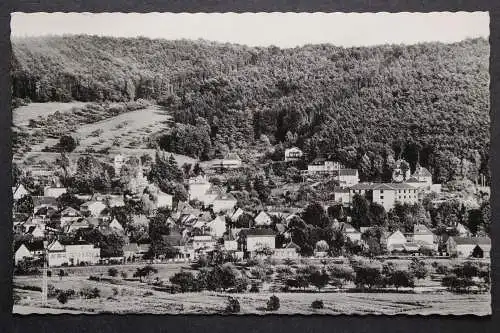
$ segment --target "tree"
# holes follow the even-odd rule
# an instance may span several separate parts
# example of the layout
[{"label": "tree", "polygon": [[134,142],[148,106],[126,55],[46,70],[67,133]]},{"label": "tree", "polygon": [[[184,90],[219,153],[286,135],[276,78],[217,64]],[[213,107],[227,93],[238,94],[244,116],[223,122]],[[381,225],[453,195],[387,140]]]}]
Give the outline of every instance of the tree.
[{"label": "tree", "polygon": [[269,311],[275,311],[279,309],[280,307],[280,301],[278,297],[274,295],[272,295],[268,301],[266,305],[266,310]]},{"label": "tree", "polygon": [[310,281],[311,284],[315,286],[318,290],[319,291],[328,284],[329,278],[329,277],[328,273],[324,270],[318,270],[313,272],[312,272],[309,277]]},{"label": "tree", "polygon": [[109,268],[108,271],[108,275],[112,277],[116,277],[118,273],[118,270],[116,268],[112,267],[113,268]]},{"label": "tree", "polygon": [[352,219],[352,224],[354,228],[358,228],[362,226],[368,226],[367,224],[368,222],[369,204],[368,200],[365,197],[358,194],[354,194],[352,201],[352,207],[351,211]]},{"label": "tree", "polygon": [[428,272],[428,269],[427,269],[424,261],[417,258],[412,258],[409,269],[413,276],[418,279],[423,279],[427,276]]},{"label": "tree", "polygon": [[59,292],[56,298],[61,304],[66,304],[68,300],[68,295],[64,292]]},{"label": "tree", "polygon": [[233,297],[229,297],[228,300],[225,310],[226,313],[236,313],[240,312],[240,305],[239,300]]},{"label": "tree", "polygon": [[71,152],[76,148],[77,144],[76,140],[71,136],[67,135],[64,135],[60,137],[60,139],[58,145],[61,152]]},{"label": "tree", "polygon": [[358,288],[362,288],[367,287],[370,289],[374,286],[378,285],[382,282],[382,278],[381,271],[377,267],[363,266],[358,266],[354,268],[356,274],[355,279],[355,283]]},{"label": "tree", "polygon": [[151,265],[145,265],[147,266],[137,268],[133,275],[133,277],[139,277],[141,283],[143,277],[149,277],[151,274],[156,273],[159,271]]},{"label": "tree", "polygon": [[414,286],[414,280],[412,275],[410,272],[402,270],[396,270],[392,272],[391,273],[389,277],[390,284],[395,286],[396,290],[397,290],[401,287],[409,287],[413,288]]},{"label": "tree", "polygon": [[34,209],[34,205],[33,200],[31,195],[25,195],[19,199],[15,202],[14,203],[14,211],[23,214],[32,214]]},{"label": "tree", "polygon": [[322,205],[318,202],[313,202],[307,206],[301,216],[305,223],[311,225],[316,226],[322,228],[326,227],[329,222],[324,209]]},{"label": "tree", "polygon": [[84,201],[80,199],[73,194],[69,193],[64,193],[61,195],[56,199],[59,209],[64,209],[68,207],[71,207],[75,209],[79,210],[80,206]]},{"label": "tree", "polygon": [[175,273],[171,278],[170,276],[170,281],[171,283],[179,286],[182,292],[192,291],[196,289],[197,287],[196,280],[194,276],[191,272],[182,271],[177,273]]}]

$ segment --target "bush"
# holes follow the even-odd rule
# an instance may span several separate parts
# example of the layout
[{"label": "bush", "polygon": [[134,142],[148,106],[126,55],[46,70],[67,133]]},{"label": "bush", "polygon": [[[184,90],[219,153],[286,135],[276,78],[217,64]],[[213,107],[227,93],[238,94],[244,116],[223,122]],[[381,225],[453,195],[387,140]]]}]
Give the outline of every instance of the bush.
[{"label": "bush", "polygon": [[62,304],[66,304],[68,300],[68,296],[65,292],[61,292],[57,295],[56,299]]},{"label": "bush", "polygon": [[123,279],[125,279],[129,276],[128,275],[126,271],[121,271],[121,273],[120,274]]},{"label": "bush", "polygon": [[314,309],[322,309],[324,308],[324,304],[322,300],[316,300],[312,302],[311,307]]},{"label": "bush", "polygon": [[197,283],[196,279],[192,273],[190,272],[181,271],[181,272],[176,273],[171,277],[170,278],[170,282],[175,285],[179,286],[182,292],[192,291],[197,288],[196,287]]},{"label": "bush", "polygon": [[272,296],[271,296],[267,303],[266,310],[269,311],[275,311],[279,309],[280,307],[280,301],[278,297],[274,295]]},{"label": "bush", "polygon": [[258,283],[252,283],[251,285],[250,292],[254,292],[258,293],[259,291],[259,287]]},{"label": "bush", "polygon": [[119,293],[118,288],[114,287],[112,288],[113,296],[116,297]]},{"label": "bush", "polygon": [[154,294],[150,291],[148,291],[144,293],[143,296],[144,297],[148,297],[153,295]]},{"label": "bush", "polygon": [[118,273],[118,270],[117,269],[112,267],[113,268],[109,268],[108,271],[108,275],[111,277],[116,277]]},{"label": "bush", "polygon": [[87,299],[98,298],[100,297],[100,289],[96,288],[85,287],[80,290],[80,296]]},{"label": "bush", "polygon": [[225,310],[226,313],[236,313],[240,312],[240,304],[237,298],[229,297],[228,300]]},{"label": "bush", "polygon": [[445,275],[448,274],[449,270],[449,267],[446,265],[438,264],[435,268],[436,273],[439,274]]},{"label": "bush", "polygon": [[51,277],[52,275],[52,273],[49,269],[47,272],[47,277]]}]

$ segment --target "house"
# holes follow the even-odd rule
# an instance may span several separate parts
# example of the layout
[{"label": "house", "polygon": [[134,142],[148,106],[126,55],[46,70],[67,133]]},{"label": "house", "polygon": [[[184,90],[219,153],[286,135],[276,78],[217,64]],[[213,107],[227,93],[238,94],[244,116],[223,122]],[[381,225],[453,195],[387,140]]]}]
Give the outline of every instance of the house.
[{"label": "house", "polygon": [[86,219],[80,219],[80,220],[72,222],[71,224],[67,224],[65,230],[66,233],[71,233],[80,229],[89,229],[93,227],[93,225]]},{"label": "house", "polygon": [[275,238],[276,236],[273,230],[261,228],[257,229],[252,228],[250,229],[244,229],[239,233],[239,237],[241,237],[244,249],[244,251],[253,252],[262,248],[267,247],[274,251],[275,247]]},{"label": "house", "polygon": [[361,240],[361,232],[360,232],[354,228],[351,224],[347,223],[342,223],[341,226],[341,230],[344,235],[352,242],[354,243],[362,241]]},{"label": "house", "polygon": [[18,200],[25,196],[30,194],[26,189],[23,184],[19,184],[18,186],[14,187],[12,187],[13,196],[13,200]]},{"label": "house", "polygon": [[208,180],[206,176],[200,176],[202,175],[193,178],[190,178],[188,182],[189,186],[189,200],[198,200],[203,202],[206,200],[205,195],[207,193],[211,186],[211,184]]},{"label": "house", "polygon": [[194,250],[198,250],[207,251],[213,250],[216,244],[216,242],[212,237],[211,235],[199,235],[197,236],[193,236],[192,241]]},{"label": "house", "polygon": [[238,207],[230,216],[230,218],[233,223],[237,221],[238,221],[239,217],[243,214],[244,214],[244,211],[240,208]]},{"label": "house", "polygon": [[83,215],[88,216],[98,217],[101,213],[106,207],[106,205],[104,202],[97,200],[91,200],[80,205],[80,211]]},{"label": "house", "polygon": [[475,253],[477,257],[490,258],[491,244],[491,239],[488,237],[449,237],[446,243],[447,251],[450,256],[455,255],[462,258],[472,257]]},{"label": "house", "polygon": [[209,222],[205,224],[206,230],[207,232],[214,237],[219,238],[223,236],[223,235],[226,231],[226,221],[224,216],[219,215],[216,218]]},{"label": "house", "polygon": [[418,202],[419,198],[419,190],[415,187],[407,183],[360,183],[350,187],[350,201],[357,194],[365,196],[369,201],[382,205],[387,212],[394,207],[396,203],[405,204],[414,204]]},{"label": "house", "polygon": [[237,169],[241,167],[242,165],[242,161],[240,157],[236,154],[234,153],[229,153],[225,158],[221,159],[217,159],[212,161],[211,168],[215,170],[221,171],[226,170]]},{"label": "house", "polygon": [[117,156],[116,154],[113,160],[113,164],[116,177],[117,176],[119,176],[121,172],[121,170],[124,164],[126,159],[124,155],[118,154]]},{"label": "house", "polygon": [[300,160],[303,156],[303,151],[296,147],[290,147],[292,148],[285,149],[285,162],[294,161]]},{"label": "house", "polygon": [[254,225],[257,226],[268,226],[272,223],[272,219],[271,218],[266,212],[262,211],[254,218]]},{"label": "house", "polygon": [[67,189],[63,187],[45,187],[44,190],[44,196],[49,197],[57,198],[61,196],[63,194],[67,193]]},{"label": "house", "polygon": [[233,210],[236,205],[237,201],[235,197],[231,194],[229,193],[224,193],[226,194],[221,194],[217,196],[213,202],[211,203],[213,212],[216,213],[220,213],[218,212]]},{"label": "house", "polygon": [[463,237],[471,237],[472,235],[469,229],[464,226],[463,224],[459,223],[458,222],[455,228],[458,233],[458,236]]},{"label": "house", "polygon": [[350,191],[350,189],[345,187],[335,187],[333,192],[334,198],[335,201],[345,206],[347,206],[351,204]]},{"label": "house", "polygon": [[45,237],[45,227],[41,226],[42,225],[37,225],[35,226],[30,226],[27,231],[26,233],[30,235],[34,238],[40,239]]},{"label": "house", "polygon": [[332,176],[338,181],[341,187],[347,187],[355,185],[359,183],[359,174],[357,169],[356,169],[340,168],[342,169],[335,170],[332,172]]},{"label": "house", "polygon": [[17,266],[19,262],[28,259],[34,259],[38,258],[43,254],[44,250],[44,246],[43,241],[32,241],[21,244],[15,252],[14,257],[14,262]]},{"label": "house", "polygon": [[82,218],[82,214],[77,210],[72,207],[66,207],[60,214],[60,227],[62,228],[66,226],[66,225],[76,221]]},{"label": "house", "polygon": [[156,205],[157,208],[167,208],[171,209],[172,208],[173,196],[169,194],[165,193],[161,191],[158,191]]},{"label": "house", "polygon": [[38,212],[41,208],[48,207],[46,208],[50,207],[56,210],[58,209],[58,204],[56,198],[43,196],[34,196],[32,197],[33,201],[33,211],[34,213]]},{"label": "house", "polygon": [[299,253],[301,248],[298,245],[291,241],[291,242],[286,245],[282,248],[277,248],[274,250],[273,257],[279,259],[286,259],[284,258],[293,259],[301,257]]},{"label": "house", "polygon": [[130,244],[125,244],[122,249],[123,251],[123,256],[125,261],[131,261],[135,259],[138,255],[139,251],[139,247],[137,243],[128,243]]},{"label": "house", "polygon": [[436,249],[437,251],[436,237],[434,233],[428,229],[426,225],[420,224],[415,224],[412,236],[412,241],[426,247]]},{"label": "house", "polygon": [[410,253],[416,253],[420,251],[421,246],[419,243],[415,242],[408,242],[404,244],[402,244],[403,246],[404,251]]},{"label": "house", "polygon": [[238,249],[238,244],[237,240],[231,231],[228,233],[224,234],[223,238],[224,240],[224,249],[228,251],[237,251]]},{"label": "house", "polygon": [[401,231],[397,230],[391,234],[386,238],[386,247],[389,252],[391,252],[397,250],[403,250],[404,248],[404,244],[406,244],[407,240],[403,233]]},{"label": "house", "polygon": [[103,201],[109,205],[109,207],[124,207],[125,205],[125,204],[123,196],[119,195],[107,195]]},{"label": "house", "polygon": [[82,240],[75,242],[67,243],[63,244],[57,240],[56,240],[47,246],[47,258],[49,267],[60,266],[66,264],[71,266],[74,265],[78,265],[82,263],[91,264],[97,264],[100,259],[100,249],[96,247],[92,244],[88,244]]},{"label": "house", "polygon": [[308,166],[307,172],[309,175],[322,174],[328,174],[332,173],[337,170],[343,169],[345,167],[338,162],[331,161],[324,158],[315,158]]},{"label": "house", "polygon": [[122,226],[115,217],[109,224],[108,227],[113,230],[120,231],[118,232],[123,232],[124,230]]},{"label": "house", "polygon": [[418,182],[421,182],[425,184],[430,187],[433,183],[432,179],[432,175],[429,171],[429,170],[423,167],[422,168],[418,162],[416,168],[416,169],[411,178],[415,178]]}]

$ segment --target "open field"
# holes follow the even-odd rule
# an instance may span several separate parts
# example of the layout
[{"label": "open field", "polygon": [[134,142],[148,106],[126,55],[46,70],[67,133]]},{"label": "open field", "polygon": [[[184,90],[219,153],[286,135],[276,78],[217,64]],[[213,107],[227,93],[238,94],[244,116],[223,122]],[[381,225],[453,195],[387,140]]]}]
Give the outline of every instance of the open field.
[{"label": "open field", "polygon": [[80,108],[88,104],[84,102],[73,102],[69,103],[55,102],[51,102],[49,103],[31,103],[25,106],[22,106],[15,109],[13,111],[12,119],[14,126],[27,126],[30,119],[35,119],[39,117],[46,117],[58,111],[61,113],[71,112],[73,108]]},{"label": "open field", "polygon": [[[164,291],[155,290],[152,285],[132,278],[133,272],[144,264],[128,264],[124,265],[76,267],[67,267],[63,268],[69,275],[61,278],[56,275],[59,268],[51,269],[53,276],[49,278],[49,283],[59,290],[73,289],[77,292],[83,287],[100,288],[100,298],[94,299],[73,298],[63,305],[51,297],[48,302],[49,309],[41,308],[41,295],[39,291],[25,290],[26,286],[42,288],[42,276],[14,276],[14,291],[21,298],[14,309],[14,313],[46,313],[50,311],[80,311],[94,313],[106,312],[121,313],[157,313],[188,314],[220,313],[224,310],[228,295],[239,300],[241,308],[240,314],[267,314],[265,307],[267,301],[272,294],[263,287],[259,293],[229,293],[208,291],[171,294]],[[341,291],[328,287],[319,292],[312,288],[306,291],[282,292],[273,293],[280,298],[281,308],[275,313],[282,314],[388,314],[410,314],[414,315],[447,314],[463,315],[467,314],[486,315],[491,313],[491,298],[489,293],[477,294],[457,294],[448,292],[441,286],[439,281],[431,276],[423,280],[418,280],[413,291],[399,292],[358,292],[347,289]],[[168,263],[152,265],[159,271],[150,278],[158,278],[168,285],[168,279],[174,274],[182,269],[187,271],[192,270],[187,263]],[[316,299],[324,301],[324,309],[317,310],[311,309],[311,303]],[[110,267],[115,267],[119,273],[117,278],[110,278],[107,273]],[[103,277],[101,281],[88,280],[90,275]],[[407,261],[401,261],[396,265],[407,265]],[[126,272],[127,278],[120,277],[122,272]]]}]

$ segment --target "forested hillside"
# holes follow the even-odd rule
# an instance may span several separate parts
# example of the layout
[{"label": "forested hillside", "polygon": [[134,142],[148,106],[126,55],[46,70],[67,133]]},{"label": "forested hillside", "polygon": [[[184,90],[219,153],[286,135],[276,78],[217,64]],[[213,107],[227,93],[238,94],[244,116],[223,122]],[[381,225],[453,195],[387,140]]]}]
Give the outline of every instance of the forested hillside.
[{"label": "forested hillside", "polygon": [[[313,45],[290,49],[281,49],[276,47],[258,48],[201,41],[176,41],[78,36],[17,39],[13,41],[13,96],[38,101],[121,101],[142,98],[156,101],[173,111],[176,121],[186,124],[171,137],[161,138],[160,142],[179,153],[208,158],[221,151],[245,147],[263,139],[280,148],[296,145],[304,149],[309,159],[330,154],[348,166],[359,168],[364,179],[387,179],[391,165],[401,156],[407,159],[413,168],[418,161],[432,170],[436,182],[443,182],[461,176],[474,180],[479,173],[487,173],[489,142],[489,45],[486,39],[475,39],[453,44],[432,43],[407,46],[384,46],[348,49],[329,45]],[[202,145],[193,149],[185,146],[194,140]],[[195,132],[195,124],[203,124],[204,130]]]}]

